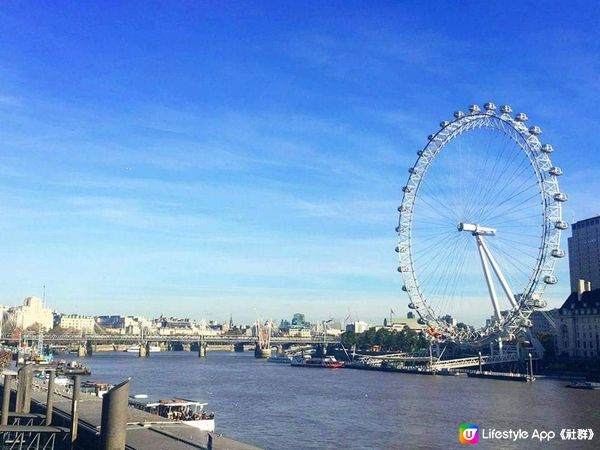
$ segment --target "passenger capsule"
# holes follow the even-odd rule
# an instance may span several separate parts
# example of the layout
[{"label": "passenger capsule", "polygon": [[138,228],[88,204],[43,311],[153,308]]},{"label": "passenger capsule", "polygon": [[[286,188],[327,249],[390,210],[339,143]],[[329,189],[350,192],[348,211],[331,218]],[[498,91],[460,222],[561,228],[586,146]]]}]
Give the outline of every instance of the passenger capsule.
[{"label": "passenger capsule", "polygon": [[559,248],[552,250],[551,255],[556,258],[563,258],[565,255],[565,251]]},{"label": "passenger capsule", "polygon": [[547,284],[552,285],[557,284],[558,281],[556,277],[552,275],[546,275],[544,278],[544,282]]},{"label": "passenger capsule", "polygon": [[510,105],[502,105],[500,109],[500,111],[504,114],[508,114],[512,113],[512,109]]},{"label": "passenger capsule", "polygon": [[404,284],[401,289],[403,290],[401,291],[407,292],[408,290],[406,286]]},{"label": "passenger capsule", "polygon": [[475,113],[477,113],[481,111],[479,106],[475,104],[471,104],[469,108],[469,111],[474,114]]},{"label": "passenger capsule", "polygon": [[455,113],[453,114],[455,118],[459,119],[464,117],[465,115],[463,111],[455,111],[457,112],[453,112]]},{"label": "passenger capsule", "polygon": [[485,104],[484,105],[484,109],[487,111],[491,111],[489,112],[496,110],[496,105],[494,104],[495,103],[489,102]]},{"label": "passenger capsule", "polygon": [[417,168],[412,167],[408,169],[408,172],[411,174],[416,174],[420,172],[421,171]]},{"label": "passenger capsule", "polygon": [[440,127],[443,128],[447,127],[450,123],[450,122],[445,120],[441,122],[440,123]]},{"label": "passenger capsule", "polygon": [[563,173],[560,167],[556,167],[556,166],[550,168],[549,173],[554,176],[561,176]]},{"label": "passenger capsule", "polygon": [[397,226],[395,229],[396,232],[399,232],[400,230],[400,226]]},{"label": "passenger capsule", "polygon": [[395,252],[398,253],[399,253],[399,248],[397,245],[395,248]]},{"label": "passenger capsule", "polygon": [[545,300],[541,299],[534,299],[533,302],[534,307],[539,308],[544,308],[547,306],[547,302]]},{"label": "passenger capsule", "polygon": [[412,188],[408,186],[403,186],[402,191],[406,193],[408,193],[412,192]]},{"label": "passenger capsule", "polygon": [[529,132],[534,135],[538,136],[538,135],[542,134],[542,131],[540,127],[538,126],[532,126],[529,128]]},{"label": "passenger capsule", "polygon": [[543,144],[541,147],[541,151],[548,154],[552,153],[554,150],[552,145],[550,144]]},{"label": "passenger capsule", "polygon": [[554,194],[554,200],[560,202],[566,202],[567,200],[567,195],[559,192],[559,193]]},{"label": "passenger capsule", "polygon": [[526,122],[528,119],[527,115],[524,113],[517,113],[515,117],[515,120],[518,122]]},{"label": "passenger capsule", "polygon": [[531,320],[527,319],[523,319],[525,320],[522,320],[521,324],[523,327],[530,328],[533,326]]},{"label": "passenger capsule", "polygon": [[409,309],[417,309],[417,306],[413,303],[412,302],[408,304]]},{"label": "passenger capsule", "polygon": [[559,229],[560,230],[566,230],[568,227],[569,226],[567,222],[563,221],[557,221],[555,224],[555,228]]},{"label": "passenger capsule", "polygon": [[426,325],[427,323],[423,318],[419,318],[417,321],[418,323],[422,325]]}]

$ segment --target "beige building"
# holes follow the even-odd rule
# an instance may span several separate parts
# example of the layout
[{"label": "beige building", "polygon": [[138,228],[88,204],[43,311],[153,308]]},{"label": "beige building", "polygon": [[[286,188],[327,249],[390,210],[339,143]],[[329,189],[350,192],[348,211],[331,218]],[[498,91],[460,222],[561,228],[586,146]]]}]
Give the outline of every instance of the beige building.
[{"label": "beige building", "polygon": [[41,327],[42,330],[49,330],[53,328],[53,314],[51,310],[45,307],[42,300],[36,297],[29,297],[24,300],[24,304],[22,306],[14,307],[8,309],[8,315],[18,329],[26,329],[37,324]]},{"label": "beige building", "polygon": [[95,318],[91,317],[76,315],[61,315],[58,324],[60,328],[73,330],[90,333],[94,331],[95,322]]},{"label": "beige building", "polygon": [[578,291],[571,294],[559,310],[556,320],[557,330],[557,348],[559,356],[594,359],[600,358],[600,289],[591,290],[591,284],[581,280],[578,284]]}]

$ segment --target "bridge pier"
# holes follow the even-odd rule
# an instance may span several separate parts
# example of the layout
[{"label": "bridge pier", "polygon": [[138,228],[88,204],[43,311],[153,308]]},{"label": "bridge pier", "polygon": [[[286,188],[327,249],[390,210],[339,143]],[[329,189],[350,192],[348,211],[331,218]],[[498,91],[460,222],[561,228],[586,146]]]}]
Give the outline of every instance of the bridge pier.
[{"label": "bridge pier", "polygon": [[86,342],[86,348],[87,356],[92,356],[94,351],[94,345],[93,341],[89,340],[87,341]]},{"label": "bridge pier", "polygon": [[182,343],[183,351],[190,352],[191,350],[191,344],[187,343]]},{"label": "bridge pier", "polygon": [[271,352],[270,348],[262,349],[259,343],[257,343],[255,347],[255,349],[254,353],[256,358],[268,358],[271,356]]},{"label": "bridge pier", "polygon": [[237,352],[244,352],[244,344],[242,343],[237,343],[235,344],[234,345],[234,351]]},{"label": "bridge pier", "polygon": [[206,357],[207,345],[205,342],[202,341],[198,343],[198,354],[199,358],[203,358]]},{"label": "bridge pier", "polygon": [[144,344],[145,343],[140,343],[138,353],[138,355],[140,358],[149,356],[149,352],[148,343]]},{"label": "bridge pier", "polygon": [[77,353],[78,357],[86,357],[87,355],[87,350],[85,346],[81,345],[79,345]]},{"label": "bridge pier", "polygon": [[235,346],[236,345],[232,344],[230,346],[230,352],[235,352]]}]

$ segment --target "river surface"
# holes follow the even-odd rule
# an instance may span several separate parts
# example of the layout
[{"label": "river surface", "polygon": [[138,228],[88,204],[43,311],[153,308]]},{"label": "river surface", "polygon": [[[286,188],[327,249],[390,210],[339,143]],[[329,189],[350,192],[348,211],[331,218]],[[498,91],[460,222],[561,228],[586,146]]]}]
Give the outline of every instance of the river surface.
[{"label": "river surface", "polygon": [[[208,402],[208,410],[216,413],[217,433],[267,449],[438,449],[459,448],[458,427],[464,423],[477,424],[480,428],[479,447],[508,449],[553,448],[577,449],[600,448],[600,391],[573,390],[563,387],[567,382],[543,379],[530,384],[526,383],[342,369],[337,370],[298,368],[255,359],[252,353],[209,352],[206,359],[199,359],[196,352],[176,352],[154,353],[148,358],[139,358],[130,352],[97,353],[83,362],[94,370],[91,379],[116,383],[131,377],[131,394],[146,394],[162,398],[179,396]],[[529,439],[515,441],[482,439],[483,428],[500,430],[521,429],[529,433]],[[559,435],[562,428],[592,428],[597,435],[592,441],[561,441]],[[556,432],[556,438],[548,443],[532,440],[531,435],[535,429]]]}]

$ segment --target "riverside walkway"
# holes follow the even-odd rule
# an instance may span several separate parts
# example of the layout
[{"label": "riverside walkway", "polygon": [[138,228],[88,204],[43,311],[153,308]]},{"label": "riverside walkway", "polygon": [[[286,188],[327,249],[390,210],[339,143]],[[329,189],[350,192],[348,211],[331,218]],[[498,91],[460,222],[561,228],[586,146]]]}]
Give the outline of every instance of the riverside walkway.
[{"label": "riverside walkway", "polygon": [[[130,407],[127,412],[126,450],[176,450],[209,449],[209,433],[197,429],[181,422],[177,422]],[[81,393],[78,404],[78,428],[76,448],[84,449],[91,448],[97,448],[102,414],[102,400],[94,395]],[[69,390],[58,385],[54,391],[53,402],[53,424],[68,429],[71,424],[71,416],[72,400]],[[31,412],[38,414],[41,420],[46,411],[47,391],[44,382],[34,382],[31,398]],[[216,433],[210,433],[212,440],[212,450],[253,450],[259,448],[220,435]],[[16,398],[16,391],[12,390],[12,396]]]}]

